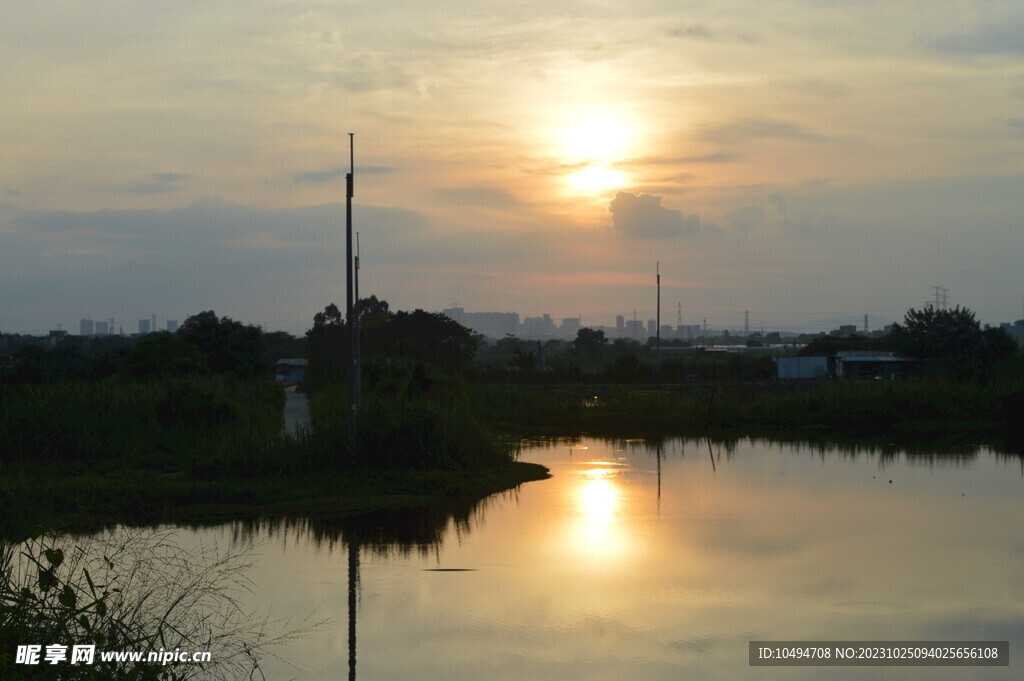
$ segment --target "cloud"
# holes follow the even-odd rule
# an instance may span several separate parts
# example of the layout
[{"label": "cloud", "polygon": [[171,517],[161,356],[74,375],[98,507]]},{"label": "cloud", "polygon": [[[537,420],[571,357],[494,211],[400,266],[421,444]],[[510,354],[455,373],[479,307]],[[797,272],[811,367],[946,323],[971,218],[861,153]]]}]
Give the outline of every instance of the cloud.
[{"label": "cloud", "polygon": [[122,186],[117,190],[123,193],[142,195],[160,194],[174,192],[180,189],[177,185],[165,182],[149,182]]},{"label": "cloud", "polygon": [[716,142],[733,144],[755,139],[779,139],[806,142],[814,142],[824,140],[822,136],[794,123],[770,119],[745,119],[714,128],[706,136]]},{"label": "cloud", "polygon": [[186,180],[189,176],[185,174],[173,172],[165,172],[161,173],[153,173],[151,176],[153,180],[160,182],[180,182]]},{"label": "cloud", "polygon": [[[291,181],[294,184],[321,184],[330,182],[338,178],[344,177],[348,172],[348,167],[339,167],[334,169],[325,171],[312,171],[296,174],[292,176]],[[356,166],[354,171],[357,178],[360,174],[367,173],[387,173],[394,172],[395,168],[384,166]]]},{"label": "cloud", "polygon": [[700,221],[698,216],[685,217],[680,211],[667,208],[662,205],[663,196],[619,192],[609,205],[609,211],[613,217],[613,225],[622,235],[650,238],[680,236],[700,231]]},{"label": "cloud", "polygon": [[462,187],[438,189],[436,193],[443,198],[460,204],[499,209],[516,207],[520,202],[516,197],[500,188],[481,186],[466,186]]},{"label": "cloud", "polygon": [[990,54],[1019,55],[1024,54],[1024,17],[1017,16],[1012,19],[976,27],[970,30],[944,36],[934,41],[932,46],[940,51],[955,54]]},{"label": "cloud", "polygon": [[725,219],[737,229],[741,231],[749,231],[763,222],[764,218],[764,211],[760,207],[754,206],[747,206],[735,209],[725,214]]},{"label": "cloud", "polygon": [[812,210],[798,207],[792,207],[786,197],[778,192],[767,197],[768,201],[774,206],[781,219],[776,223],[782,228],[805,234],[819,232],[838,221],[836,216],[828,212]]},{"label": "cloud", "polygon": [[187,175],[181,173],[171,172],[159,172],[150,174],[151,182],[139,183],[121,186],[118,190],[123,193],[142,195],[160,194],[178,191],[181,188],[176,184],[187,179]]},{"label": "cloud", "polygon": [[295,184],[315,183],[320,184],[329,182],[344,176],[347,172],[346,169],[340,167],[335,169],[327,171],[312,171],[297,174],[293,176],[292,181]]},{"label": "cloud", "polygon": [[17,190],[12,189],[8,189],[3,193],[7,196],[12,197],[22,197],[26,195],[22,192]]},{"label": "cloud", "polygon": [[706,26],[698,24],[680,24],[668,30],[669,35],[676,37],[704,40],[714,40],[715,36]]}]

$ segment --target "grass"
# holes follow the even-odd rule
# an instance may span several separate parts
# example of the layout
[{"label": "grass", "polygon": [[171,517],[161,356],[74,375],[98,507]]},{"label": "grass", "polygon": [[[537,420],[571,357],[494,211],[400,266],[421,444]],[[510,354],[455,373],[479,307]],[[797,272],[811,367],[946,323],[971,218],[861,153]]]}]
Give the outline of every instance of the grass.
[{"label": "grass", "polygon": [[[181,681],[200,678],[219,679],[253,678],[259,671],[259,660],[267,646],[294,638],[304,630],[270,634],[274,623],[240,605],[239,597],[251,589],[245,574],[253,560],[244,550],[223,552],[207,547],[184,548],[169,531],[146,532],[119,530],[85,539],[44,535],[37,531],[18,544],[0,539],[0,678],[25,681],[122,679],[128,681]],[[67,645],[69,659],[72,645],[95,645],[93,664],[18,664],[13,656],[18,645]],[[158,652],[179,649],[192,652],[211,651],[212,662],[197,664],[166,664],[103,661],[101,651]]]},{"label": "grass", "polygon": [[975,438],[979,434],[996,436],[1008,421],[1006,401],[1020,389],[1014,381],[985,385],[936,377],[907,381],[836,381],[790,384],[778,381],[669,385],[661,388],[610,385],[538,387],[487,385],[475,387],[474,401],[480,413],[486,413],[506,431],[527,434],[558,432],[695,434],[706,433],[804,438],[825,436],[890,441],[956,433]]},{"label": "grass", "polygon": [[118,523],[191,522],[277,514],[350,515],[377,509],[427,504],[438,499],[476,498],[548,476],[545,468],[517,462],[518,446],[515,441],[495,437],[471,415],[464,390],[438,384],[432,393],[412,397],[386,393],[369,396],[361,410],[359,447],[351,449],[344,414],[344,386],[333,386],[313,397],[314,426],[296,435],[281,434],[283,392],[277,386],[218,377],[193,377],[136,382],[114,379],[90,383],[5,388],[0,409],[0,530],[42,522],[51,527],[88,529]]}]

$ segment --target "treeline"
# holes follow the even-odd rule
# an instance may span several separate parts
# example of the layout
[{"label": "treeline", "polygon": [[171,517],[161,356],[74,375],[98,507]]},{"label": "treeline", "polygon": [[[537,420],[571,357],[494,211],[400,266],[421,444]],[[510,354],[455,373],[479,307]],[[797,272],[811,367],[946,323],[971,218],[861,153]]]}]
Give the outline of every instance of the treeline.
[{"label": "treeline", "polygon": [[4,384],[46,384],[73,381],[91,381],[117,376],[135,379],[169,376],[230,374],[242,378],[271,377],[276,360],[285,357],[302,357],[305,353],[305,342],[284,332],[265,333],[258,327],[215,315],[214,311],[206,311],[188,318],[176,332],[157,332],[135,337],[113,336],[65,336],[49,346],[46,339],[22,336],[3,337],[11,355],[0,369],[0,381]]}]

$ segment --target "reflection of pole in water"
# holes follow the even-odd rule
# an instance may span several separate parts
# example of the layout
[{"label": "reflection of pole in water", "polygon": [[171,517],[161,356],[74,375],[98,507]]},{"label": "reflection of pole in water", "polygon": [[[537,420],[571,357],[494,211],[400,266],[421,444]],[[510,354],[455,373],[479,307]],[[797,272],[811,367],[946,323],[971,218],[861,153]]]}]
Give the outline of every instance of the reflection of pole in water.
[{"label": "reflection of pole in water", "polygon": [[709,451],[709,456],[711,459],[712,466],[713,468],[713,472],[716,472],[716,467],[715,460],[712,449],[712,444],[710,438],[707,439]]},{"label": "reflection of pole in water", "polygon": [[660,516],[661,487],[661,462],[663,445],[660,442],[656,450],[657,462],[657,511]]},{"label": "reflection of pole in water", "polygon": [[354,541],[350,541],[348,545],[348,635],[349,657],[349,681],[355,681],[356,677],[356,619],[357,597],[359,585],[359,545]]}]

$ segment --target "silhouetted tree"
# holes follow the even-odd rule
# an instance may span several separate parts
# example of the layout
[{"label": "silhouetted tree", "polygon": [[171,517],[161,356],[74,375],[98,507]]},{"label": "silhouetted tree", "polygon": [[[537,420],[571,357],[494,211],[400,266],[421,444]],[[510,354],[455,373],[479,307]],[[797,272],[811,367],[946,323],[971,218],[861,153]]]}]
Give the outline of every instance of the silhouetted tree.
[{"label": "silhouetted tree", "polygon": [[241,323],[226,317],[218,318],[213,310],[202,312],[187,319],[177,331],[178,337],[196,347],[205,355],[209,369],[216,373],[231,373],[246,377],[259,375],[262,369],[262,334],[259,327]]},{"label": "silhouetted tree", "polygon": [[206,359],[197,346],[167,331],[144,335],[128,350],[122,365],[125,373],[134,378],[144,378],[156,376],[171,376],[201,373],[207,371]]},{"label": "silhouetted tree", "polygon": [[577,350],[593,354],[597,354],[607,345],[608,341],[603,330],[596,330],[584,327],[579,329],[573,343]]}]

